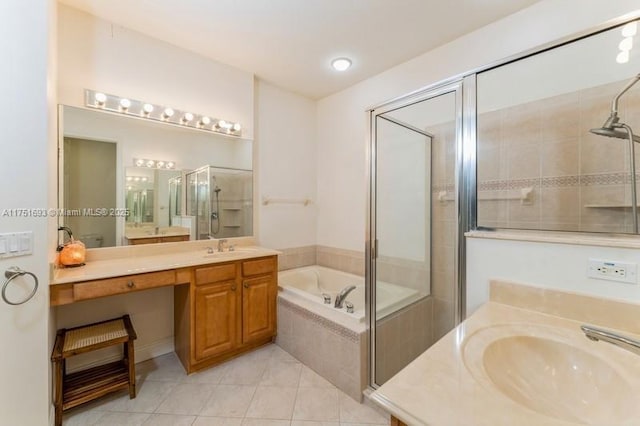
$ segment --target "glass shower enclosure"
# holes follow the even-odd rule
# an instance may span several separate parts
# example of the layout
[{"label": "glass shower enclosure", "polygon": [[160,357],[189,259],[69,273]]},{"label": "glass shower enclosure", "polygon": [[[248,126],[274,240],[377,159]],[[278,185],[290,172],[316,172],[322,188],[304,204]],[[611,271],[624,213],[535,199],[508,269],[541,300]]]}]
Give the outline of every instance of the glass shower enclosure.
[{"label": "glass shower enclosure", "polygon": [[187,191],[186,196],[186,214],[195,217],[197,239],[218,238],[223,238],[252,235],[253,231],[252,211],[253,207],[253,193],[252,186],[253,175],[251,170],[243,170],[204,166],[186,174]]},{"label": "glass shower enclosure", "polygon": [[461,83],[456,83],[411,96],[370,110],[370,179],[367,260],[368,320],[370,335],[370,383],[372,387],[380,386],[457,325],[462,317],[462,277],[460,273],[459,210],[458,193],[461,156],[461,110],[462,106]]}]

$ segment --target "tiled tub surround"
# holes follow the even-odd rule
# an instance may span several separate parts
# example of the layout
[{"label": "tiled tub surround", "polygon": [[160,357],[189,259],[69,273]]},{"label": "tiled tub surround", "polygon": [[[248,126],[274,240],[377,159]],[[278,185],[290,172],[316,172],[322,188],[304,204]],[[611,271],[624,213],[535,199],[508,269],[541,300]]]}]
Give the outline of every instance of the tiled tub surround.
[{"label": "tiled tub surround", "polygon": [[[543,332],[569,342],[577,351],[605,361],[614,355],[617,362],[608,364],[626,381],[633,395],[640,391],[640,365],[637,355],[602,342],[590,342],[578,328],[585,323],[619,331],[631,338],[640,339],[640,305],[506,282],[493,281],[491,285],[490,301],[479,309],[465,321],[372,394],[372,399],[405,423],[413,425],[444,424],[505,425],[566,425],[584,422],[598,424],[634,424],[640,415],[640,408],[635,404],[620,405],[615,393],[594,395],[589,404],[582,403],[568,405],[564,408],[575,413],[575,420],[570,420],[561,412],[553,417],[525,407],[499,391],[492,382],[486,380],[474,369],[482,359],[477,351],[490,343],[490,333],[497,330],[518,335],[535,335]],[[570,399],[575,393],[567,389],[566,396]]]},{"label": "tiled tub surround", "polygon": [[[495,227],[600,232],[631,232],[632,220],[630,208],[601,206],[631,206],[628,142],[591,134],[588,129],[600,127],[609,115],[612,99],[627,81],[620,81],[511,107],[478,114],[478,222],[480,226]],[[620,101],[619,112],[621,121],[630,125],[636,132],[640,131],[640,89],[631,89]],[[532,201],[523,203],[519,200],[481,200],[509,195],[513,189],[533,188]],[[640,164],[640,150],[636,149],[636,164]]]},{"label": "tiled tub surround", "polygon": [[380,384],[385,382],[431,346],[434,340],[433,297],[428,296],[423,298],[419,301],[379,320],[376,329],[376,351],[375,372],[376,382]]},{"label": "tiled tub surround", "polygon": [[276,343],[283,349],[358,402],[362,401],[362,393],[367,385],[367,337],[365,324],[345,326],[337,323],[280,296],[278,300],[278,330]]}]

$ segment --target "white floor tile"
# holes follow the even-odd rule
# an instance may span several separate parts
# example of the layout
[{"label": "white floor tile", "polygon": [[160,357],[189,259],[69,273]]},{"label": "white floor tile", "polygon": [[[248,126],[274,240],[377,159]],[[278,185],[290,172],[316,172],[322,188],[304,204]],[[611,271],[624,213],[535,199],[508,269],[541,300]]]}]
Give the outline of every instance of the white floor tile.
[{"label": "white floor tile", "polygon": [[191,415],[198,415],[211,395],[215,385],[184,383],[180,383],[175,386],[156,410],[157,413]]},{"label": "white floor tile", "polygon": [[110,412],[105,412],[104,415],[99,418],[97,422],[94,423],[94,426],[142,426],[146,420],[151,416],[147,413],[132,413]]},{"label": "white floor tile", "polygon": [[293,415],[293,420],[308,420],[335,421],[339,421],[338,398],[338,392],[336,389],[316,388],[305,388],[299,387]]},{"label": "white floor tile", "polygon": [[244,417],[254,395],[256,388],[255,386],[237,385],[217,385],[213,390],[210,397],[198,415],[205,416],[230,417]]},{"label": "white floor tile", "polygon": [[240,357],[228,363],[227,368],[220,382],[222,384],[245,385],[255,385],[259,384],[268,362],[268,358],[264,359],[256,358],[254,357],[248,358]]},{"label": "white floor tile", "polygon": [[143,426],[191,426],[194,422],[196,418],[195,416],[174,415],[168,414],[153,414],[146,420]]},{"label": "white floor tile", "polygon": [[193,424],[192,426],[241,426],[242,422],[242,418],[233,418],[213,417],[199,416]]},{"label": "white floor tile", "polygon": [[262,386],[272,386],[297,387],[299,383],[302,368],[302,364],[293,362],[284,362],[272,360],[265,369],[260,384]]},{"label": "white floor tile", "polygon": [[302,366],[300,381],[299,387],[315,387],[335,389],[335,386],[314,371],[306,366]]},{"label": "white floor tile", "polygon": [[272,419],[291,419],[296,398],[297,391],[297,387],[281,387],[258,386],[245,417],[251,418]]},{"label": "white floor tile", "polygon": [[290,420],[283,420],[261,419],[257,419],[245,418],[240,425],[245,426],[290,426]]},{"label": "white floor tile", "polygon": [[340,421],[350,423],[386,424],[389,424],[389,417],[383,415],[372,407],[357,402],[343,392],[339,391],[339,401]]},{"label": "white floor tile", "polygon": [[137,399],[129,400],[127,392],[116,393],[65,413],[64,426],[144,425],[163,426],[357,426],[389,425],[389,415],[366,405],[359,404],[312,370],[298,361],[276,345],[269,345],[256,351],[215,367],[187,376],[176,355],[168,354],[136,365],[139,378]]},{"label": "white floor tile", "polygon": [[172,382],[158,381],[144,381],[138,384],[137,395],[135,399],[130,399],[128,393],[123,393],[120,397],[109,402],[103,408],[108,411],[147,413],[153,413],[167,397],[171,391],[175,388],[176,383]]}]

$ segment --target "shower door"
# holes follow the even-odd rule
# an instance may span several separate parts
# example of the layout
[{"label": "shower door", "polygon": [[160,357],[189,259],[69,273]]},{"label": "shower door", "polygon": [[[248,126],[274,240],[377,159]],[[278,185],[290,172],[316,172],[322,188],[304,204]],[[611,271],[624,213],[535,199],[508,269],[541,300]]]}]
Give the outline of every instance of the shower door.
[{"label": "shower door", "polygon": [[461,132],[461,85],[450,85],[443,88],[379,107],[371,111],[371,141],[369,247],[369,260],[367,274],[369,297],[370,355],[371,386],[376,387],[381,385],[403,368],[445,334],[454,328],[460,316],[458,299],[462,296],[458,286],[458,226],[457,165],[461,160],[459,143]]}]

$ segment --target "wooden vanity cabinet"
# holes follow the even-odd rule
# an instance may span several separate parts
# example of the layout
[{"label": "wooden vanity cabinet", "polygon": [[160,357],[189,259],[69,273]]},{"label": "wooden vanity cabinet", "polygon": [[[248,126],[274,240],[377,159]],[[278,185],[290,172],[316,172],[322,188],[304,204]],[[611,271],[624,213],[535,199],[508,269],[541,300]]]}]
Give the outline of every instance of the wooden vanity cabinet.
[{"label": "wooden vanity cabinet", "polygon": [[195,267],[192,272],[192,283],[189,290],[178,286],[174,289],[176,352],[189,373],[223,361],[272,340],[276,332],[277,256],[269,256],[261,258],[222,263]]}]

